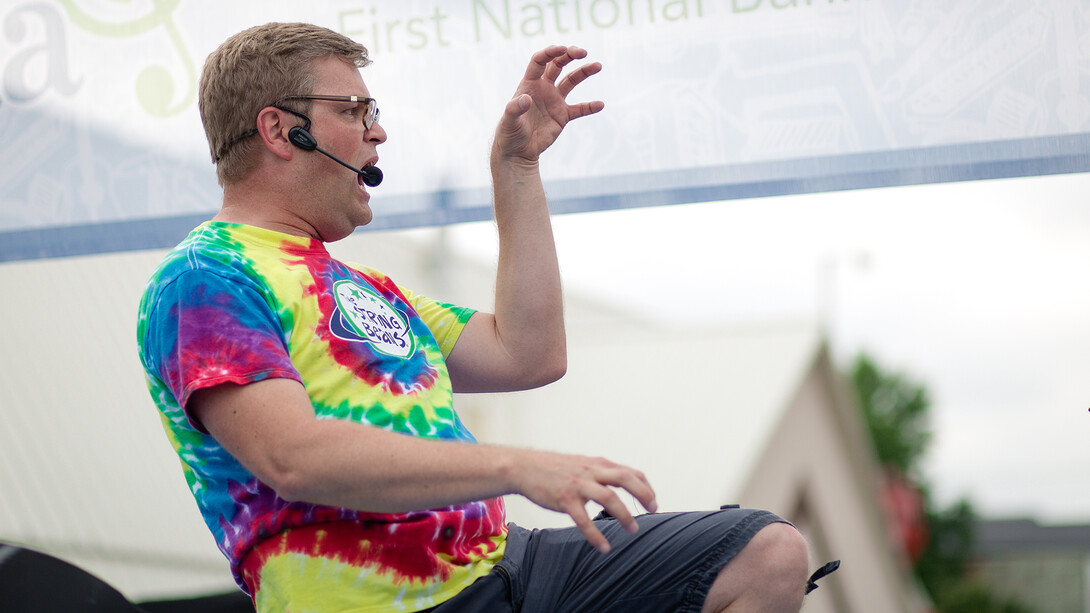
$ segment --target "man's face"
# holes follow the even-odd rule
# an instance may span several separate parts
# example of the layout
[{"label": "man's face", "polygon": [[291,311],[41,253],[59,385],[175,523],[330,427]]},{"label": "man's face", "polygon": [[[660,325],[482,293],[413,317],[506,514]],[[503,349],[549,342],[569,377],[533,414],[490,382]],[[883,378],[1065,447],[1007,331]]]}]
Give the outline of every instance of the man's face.
[{"label": "man's face", "polygon": [[[329,242],[348,236],[355,228],[371,222],[370,196],[359,175],[319,153],[298,150],[306,170],[306,201],[302,203],[302,214],[313,227],[321,240]],[[377,146],[386,140],[386,133],[376,121],[368,131],[363,122],[364,103],[315,100],[310,102],[311,132],[319,146],[355,168],[374,164],[378,161]],[[314,92],[305,92],[314,95],[348,96],[355,95],[365,99],[370,95],[357,68],[344,60],[332,57],[314,62],[317,78]]]}]

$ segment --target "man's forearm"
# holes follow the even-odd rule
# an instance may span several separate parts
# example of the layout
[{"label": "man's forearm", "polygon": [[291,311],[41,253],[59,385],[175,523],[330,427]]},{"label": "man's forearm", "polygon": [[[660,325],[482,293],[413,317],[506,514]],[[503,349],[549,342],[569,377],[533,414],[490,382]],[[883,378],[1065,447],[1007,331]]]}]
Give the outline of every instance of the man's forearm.
[{"label": "man's forearm", "polygon": [[520,450],[504,447],[422,439],[352,423],[333,420],[313,423],[313,433],[297,441],[296,449],[284,449],[283,469],[270,478],[276,482],[270,484],[286,499],[381,513],[393,513],[441,507],[513,493],[518,489],[512,474]]},{"label": "man's forearm", "polygon": [[[437,508],[510,494],[520,494],[544,508],[568,514],[593,546],[606,553],[610,544],[594,526],[584,505],[592,501],[601,505],[631,531],[637,530],[633,517],[613,488],[628,490],[648,511],[656,511],[655,496],[643,473],[605,459],[516,448],[419,439],[346,422],[323,422],[314,432],[337,458],[304,453],[294,456],[296,486],[284,487],[281,497],[369,511],[394,513]],[[312,442],[300,448],[313,451],[317,444]]]},{"label": "man's forearm", "polygon": [[494,314],[479,313],[471,318],[447,360],[455,390],[465,392],[504,391],[533,388],[554,381],[566,372],[566,346],[560,277],[547,202],[538,167],[539,158],[571,121],[603,110],[604,103],[597,101],[569,104],[566,98],[578,84],[601,70],[599,62],[590,63],[564,74],[566,65],[587,56],[586,51],[578,47],[553,45],[534,53],[513,97],[507,102],[493,138],[490,161],[493,183],[495,212],[500,246]]},{"label": "man's forearm", "polygon": [[494,152],[491,164],[494,184],[495,214],[499,237],[499,253],[495,306],[496,332],[505,349],[512,359],[539,369],[564,371],[566,351],[561,283],[548,206],[537,163],[509,160]]},{"label": "man's forearm", "polygon": [[306,391],[296,380],[272,379],[241,386],[223,385],[201,390],[192,395],[188,406],[200,423],[248,470],[284,498],[372,512],[403,512],[448,506],[515,492],[543,507],[569,514],[594,546],[608,546],[592,525],[584,507],[587,501],[596,501],[624,522],[634,525],[627,509],[611,488],[620,486],[634,495],[646,509],[655,510],[654,493],[640,472],[603,459],[514,448],[422,439],[383,430],[373,426],[338,420],[316,420]]}]

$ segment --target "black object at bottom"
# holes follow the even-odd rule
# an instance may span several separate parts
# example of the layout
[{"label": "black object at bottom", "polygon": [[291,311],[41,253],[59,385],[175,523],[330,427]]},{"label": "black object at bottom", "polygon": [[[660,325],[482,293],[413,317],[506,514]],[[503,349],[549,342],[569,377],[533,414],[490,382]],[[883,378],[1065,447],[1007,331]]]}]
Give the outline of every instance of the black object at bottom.
[{"label": "black object at bottom", "polygon": [[98,577],[72,564],[47,554],[17,546],[0,543],[0,608],[6,613],[188,613],[196,611],[204,613],[253,613],[254,609],[248,596],[240,592],[182,600],[149,602],[138,605],[131,602],[119,591]]}]

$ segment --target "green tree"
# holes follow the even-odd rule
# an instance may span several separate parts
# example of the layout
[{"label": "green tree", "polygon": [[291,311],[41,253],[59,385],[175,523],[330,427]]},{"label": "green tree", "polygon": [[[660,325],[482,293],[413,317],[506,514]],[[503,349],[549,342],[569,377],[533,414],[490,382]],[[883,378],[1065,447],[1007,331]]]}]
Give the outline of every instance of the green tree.
[{"label": "green tree", "polygon": [[[937,509],[926,489],[924,489],[925,510],[929,534],[928,544],[914,567],[917,576],[931,595],[939,609],[945,613],[953,613],[954,609],[946,607],[949,597],[965,590],[960,585],[965,582],[967,570],[975,540],[974,525],[977,518],[970,502],[963,498],[944,509]],[[992,609],[976,609],[984,613]]]},{"label": "green tree", "polygon": [[969,500],[962,498],[944,509],[938,508],[931,495],[926,478],[922,473],[921,460],[931,440],[929,419],[930,399],[925,387],[902,374],[884,370],[868,354],[860,353],[853,362],[850,378],[854,388],[878,457],[883,466],[918,486],[922,496],[928,532],[927,545],[914,563],[914,572],[931,597],[937,610],[942,613],[1026,613],[1027,609],[1014,602],[1001,602],[967,575],[975,539],[973,528],[976,522],[976,515]]},{"label": "green tree", "polygon": [[852,372],[854,386],[880,461],[885,467],[894,467],[903,475],[915,478],[920,478],[918,464],[931,438],[928,420],[930,399],[924,386],[910,381],[901,374],[884,372],[866,353],[856,356]]}]

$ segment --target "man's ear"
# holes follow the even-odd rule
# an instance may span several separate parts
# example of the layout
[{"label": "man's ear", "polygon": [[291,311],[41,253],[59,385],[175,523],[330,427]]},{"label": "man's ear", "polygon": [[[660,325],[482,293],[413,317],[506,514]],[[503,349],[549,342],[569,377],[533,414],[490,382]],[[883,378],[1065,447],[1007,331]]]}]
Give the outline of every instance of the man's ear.
[{"label": "man's ear", "polygon": [[258,134],[262,140],[266,149],[274,155],[285,160],[291,160],[295,151],[294,147],[288,137],[289,130],[296,125],[283,112],[276,108],[270,106],[261,110],[257,116],[256,127]]}]

